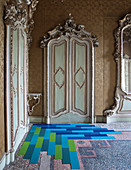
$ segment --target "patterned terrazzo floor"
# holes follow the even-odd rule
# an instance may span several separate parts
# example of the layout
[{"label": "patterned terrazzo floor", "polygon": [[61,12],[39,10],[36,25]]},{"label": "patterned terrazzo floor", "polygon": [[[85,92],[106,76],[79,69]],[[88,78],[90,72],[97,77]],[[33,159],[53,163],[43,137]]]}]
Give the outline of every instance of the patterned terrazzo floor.
[{"label": "patterned terrazzo floor", "polygon": [[[96,125],[83,124],[53,125],[49,126],[45,125],[33,125],[30,131],[23,141],[24,142],[20,150],[18,150],[15,161],[9,165],[4,168],[6,169],[25,169],[56,170],[77,169],[88,170],[107,169],[111,170],[118,169],[128,170],[131,166],[130,160],[131,156],[130,149],[131,151],[131,123],[115,123],[113,124],[94,124]],[[122,134],[118,131],[121,130]]]}]

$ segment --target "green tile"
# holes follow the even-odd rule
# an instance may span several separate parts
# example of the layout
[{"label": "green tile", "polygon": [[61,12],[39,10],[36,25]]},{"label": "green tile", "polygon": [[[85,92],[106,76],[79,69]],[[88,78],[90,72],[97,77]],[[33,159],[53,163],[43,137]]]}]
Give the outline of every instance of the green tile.
[{"label": "green tile", "polygon": [[18,154],[19,155],[25,155],[26,152],[29,146],[30,142],[24,142]]},{"label": "green tile", "polygon": [[55,159],[61,159],[62,161],[62,145],[56,145],[55,148]]},{"label": "green tile", "polygon": [[38,138],[35,148],[42,148],[42,144],[43,144],[44,137],[38,137]]},{"label": "green tile", "polygon": [[69,151],[76,151],[76,149],[75,144],[73,139],[69,139],[68,142],[69,147]]},{"label": "green tile", "polygon": [[34,133],[35,134],[39,134],[41,130],[41,127],[37,127]]},{"label": "green tile", "polygon": [[52,133],[50,134],[50,138],[49,142],[55,142],[56,140],[56,133]]}]

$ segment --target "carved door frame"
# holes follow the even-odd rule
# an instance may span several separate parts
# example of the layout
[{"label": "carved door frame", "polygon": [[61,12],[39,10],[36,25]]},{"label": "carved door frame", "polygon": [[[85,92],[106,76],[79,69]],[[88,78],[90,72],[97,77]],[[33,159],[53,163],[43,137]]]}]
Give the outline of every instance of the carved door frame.
[{"label": "carved door frame", "polygon": [[[91,44],[91,83],[92,81],[91,86],[91,121],[93,124],[95,117],[94,109],[95,107],[95,101],[94,97],[95,87],[94,79],[95,69],[95,50],[94,50],[98,45],[98,41],[96,37],[96,36],[90,34],[89,32],[85,31],[84,26],[82,25],[76,25],[72,16],[70,15],[68,19],[65,21],[65,25],[64,26],[58,25],[56,28],[49,32],[49,37],[46,38],[45,35],[42,39],[40,45],[41,48],[45,48],[44,51],[45,58],[44,60],[47,64],[47,70],[43,71],[47,73],[45,74],[46,88],[46,94],[47,94],[44,98],[47,102],[45,105],[45,109],[47,120],[47,124],[50,124],[51,122],[51,118],[60,116],[61,114],[57,116],[52,116],[51,114],[50,107],[51,109],[50,95],[50,91],[51,91],[49,82],[50,83],[51,82],[50,77],[50,71],[51,67],[49,66],[50,62],[49,60],[50,54],[50,46],[53,41],[58,41],[61,39],[65,39],[70,42],[70,40],[71,38],[78,39],[81,41],[86,42],[86,41]],[[69,50],[68,49],[68,53],[71,53]],[[82,116],[85,117],[87,117],[87,115]],[[69,55],[71,54],[67,54]]]}]

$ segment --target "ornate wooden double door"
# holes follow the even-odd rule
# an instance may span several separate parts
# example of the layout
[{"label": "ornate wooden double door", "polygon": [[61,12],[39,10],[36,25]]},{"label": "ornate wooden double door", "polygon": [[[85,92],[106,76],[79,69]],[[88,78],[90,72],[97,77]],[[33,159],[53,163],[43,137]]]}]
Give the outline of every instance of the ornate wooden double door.
[{"label": "ornate wooden double door", "polygon": [[92,86],[91,78],[92,74],[91,73],[91,55],[92,57],[91,45],[89,41],[83,40],[75,37],[67,38],[63,36],[59,39],[55,39],[50,42],[48,50],[49,55],[48,56],[48,91],[47,89],[48,95],[48,112],[50,119],[51,117],[51,122],[89,122],[89,117],[91,113],[92,97],[92,93],[91,84]]},{"label": "ornate wooden double door", "polygon": [[44,98],[45,107],[44,111],[47,117],[47,123],[56,123],[89,122],[94,122],[94,62],[94,47],[98,46],[97,36],[92,36],[89,32],[85,31],[84,26],[75,24],[74,19],[70,14],[68,19],[65,21],[65,25],[60,25],[56,26],[53,30],[48,32],[49,36],[47,37],[43,36],[43,37],[40,43],[40,48],[45,48],[44,53],[45,55],[44,60],[46,64],[44,68],[45,68],[44,73],[45,77],[44,82],[45,91]]}]

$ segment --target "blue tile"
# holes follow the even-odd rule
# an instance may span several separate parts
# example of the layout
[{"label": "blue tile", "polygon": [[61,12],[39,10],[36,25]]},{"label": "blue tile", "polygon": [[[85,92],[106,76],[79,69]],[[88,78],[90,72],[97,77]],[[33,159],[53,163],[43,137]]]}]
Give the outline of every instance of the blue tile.
[{"label": "blue tile", "polygon": [[82,130],[88,129],[86,130],[92,130],[96,129],[101,130],[103,128],[99,127],[81,127]]},{"label": "blue tile", "polygon": [[50,131],[45,130],[47,131],[45,131],[44,139],[50,139]]},{"label": "blue tile", "polygon": [[53,132],[58,131],[66,131],[68,129],[64,128],[60,129],[61,128],[55,129],[56,128],[52,129],[49,129]]},{"label": "blue tile", "polygon": [[56,145],[61,145],[62,143],[62,136],[60,135],[56,135]]},{"label": "blue tile", "polygon": [[31,145],[35,145],[37,141],[39,135],[36,134],[34,135],[33,136],[30,143]]},{"label": "blue tile", "polygon": [[24,159],[31,159],[33,151],[34,151],[35,145],[29,145],[28,149],[27,150],[25,156],[24,154]]},{"label": "blue tile", "polygon": [[56,131],[56,135],[57,134],[63,135],[62,134],[64,135],[69,134],[80,134],[78,133],[72,133],[71,131],[65,132]]},{"label": "blue tile", "polygon": [[108,132],[98,132],[101,134],[123,134],[120,132],[110,132],[106,131]]},{"label": "blue tile", "polygon": [[64,136],[62,136],[62,148],[69,148],[68,142],[68,138]]},{"label": "blue tile", "polygon": [[[95,125],[82,125],[82,127],[95,127]],[[76,127],[81,127],[81,125],[77,124]]]},{"label": "blue tile", "polygon": [[86,137],[90,136],[94,137],[93,136],[99,137],[103,136],[107,136],[107,134],[91,134],[89,135],[85,134]]},{"label": "blue tile", "polygon": [[49,139],[44,139],[43,144],[41,150],[42,151],[48,151]]},{"label": "blue tile", "polygon": [[106,128],[103,128],[99,129],[99,128],[95,128],[94,130],[93,128],[94,132],[106,131],[110,131]]},{"label": "blue tile", "polygon": [[92,130],[72,130],[73,133],[84,133],[91,132],[95,132]]},{"label": "blue tile", "polygon": [[45,129],[41,129],[39,136],[39,137],[43,137],[45,133]]},{"label": "blue tile", "polygon": [[65,125],[56,125],[56,127],[75,127],[77,125],[72,124],[68,124],[70,125],[67,124]]},{"label": "blue tile", "polygon": [[64,136],[64,134],[61,136],[70,137],[84,137],[86,135],[82,134],[81,135],[79,134],[65,134]]},{"label": "blue tile", "polygon": [[48,150],[48,154],[46,155],[55,155],[55,142],[49,142]]},{"label": "blue tile", "polygon": [[70,161],[70,157],[69,148],[62,148],[62,163],[65,164],[70,164],[71,162]]},{"label": "blue tile", "polygon": [[70,159],[71,165],[71,169],[80,169],[80,167],[78,159],[77,152],[75,151],[70,151]]},{"label": "blue tile", "polygon": [[113,136],[91,136],[91,139],[115,139],[115,137]]},{"label": "blue tile", "polygon": [[91,139],[91,136],[87,136],[89,137],[68,137],[68,139]]},{"label": "blue tile", "polygon": [[33,125],[30,130],[30,133],[34,132],[32,133],[34,133],[36,129],[37,126],[35,125]]},{"label": "blue tile", "polygon": [[30,162],[30,164],[38,164],[38,162],[40,154],[41,148],[35,148],[32,155]]},{"label": "blue tile", "polygon": [[25,140],[26,142],[30,142],[34,134],[33,132],[29,132]]}]

